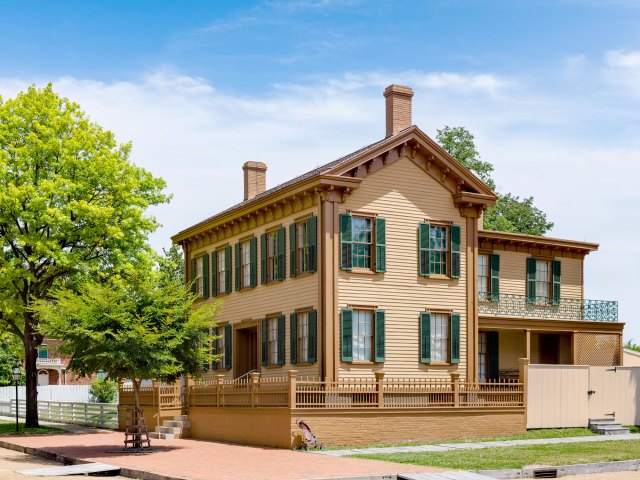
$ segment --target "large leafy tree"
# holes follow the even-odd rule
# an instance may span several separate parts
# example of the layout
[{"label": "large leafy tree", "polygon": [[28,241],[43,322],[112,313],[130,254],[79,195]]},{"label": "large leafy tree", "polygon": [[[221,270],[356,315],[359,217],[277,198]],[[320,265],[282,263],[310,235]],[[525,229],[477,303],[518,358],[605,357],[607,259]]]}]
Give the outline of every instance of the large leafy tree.
[{"label": "large leafy tree", "polygon": [[36,301],[49,298],[53,289],[62,286],[70,287],[85,278],[97,278],[134,269],[136,264],[148,254],[147,235],[157,227],[155,219],[144,212],[148,206],[160,204],[169,200],[162,192],[165,182],[129,162],[130,144],[117,144],[113,134],[90,120],[77,104],[58,96],[50,86],[40,89],[34,86],[5,102],[0,99],[0,326],[17,336],[23,344],[27,392],[26,427],[38,427],[36,350],[43,340],[38,318],[32,307]]},{"label": "large leafy tree", "polygon": [[[486,210],[483,219],[483,229],[535,235],[543,235],[553,227],[553,223],[548,221],[545,213],[533,205],[533,197],[520,198],[510,193],[500,195],[496,204]],[[495,169],[491,163],[483,161],[475,145],[474,137],[465,127],[452,127],[446,126],[437,132],[436,138],[445,151],[462,163],[467,168],[472,171],[492,189],[495,190],[496,186],[490,174]]]}]

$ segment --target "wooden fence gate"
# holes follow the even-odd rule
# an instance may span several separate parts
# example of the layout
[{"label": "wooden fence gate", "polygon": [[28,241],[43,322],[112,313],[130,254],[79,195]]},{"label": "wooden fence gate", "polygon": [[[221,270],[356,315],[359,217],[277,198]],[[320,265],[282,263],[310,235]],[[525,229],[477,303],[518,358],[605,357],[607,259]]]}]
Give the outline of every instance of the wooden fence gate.
[{"label": "wooden fence gate", "polygon": [[590,418],[611,418],[624,425],[640,425],[640,367],[605,367],[570,365],[528,365],[527,403],[527,428],[551,428],[586,427]]}]

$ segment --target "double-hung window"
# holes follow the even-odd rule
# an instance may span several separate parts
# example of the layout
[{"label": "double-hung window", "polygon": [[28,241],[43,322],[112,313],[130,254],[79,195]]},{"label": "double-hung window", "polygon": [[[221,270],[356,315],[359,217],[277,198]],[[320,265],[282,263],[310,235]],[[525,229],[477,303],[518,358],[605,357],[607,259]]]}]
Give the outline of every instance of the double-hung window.
[{"label": "double-hung window", "polygon": [[301,312],[297,314],[296,322],[297,320],[297,360],[301,363],[307,363],[309,360],[309,312]]},{"label": "double-hung window", "polygon": [[219,355],[218,359],[216,362],[218,368],[225,368],[225,343],[226,345],[225,338],[225,328],[220,326],[216,327],[216,335],[217,337],[215,341],[215,349],[216,355]]},{"label": "double-hung window", "polygon": [[276,316],[270,316],[262,320],[262,366],[281,365],[285,363],[285,315],[278,315]]},{"label": "double-hung window", "polygon": [[226,263],[226,249],[216,251],[217,259],[217,277],[218,293],[227,293],[227,281],[228,269],[229,267]]},{"label": "double-hung window", "polygon": [[203,286],[203,259],[202,257],[196,260],[196,273],[195,271],[196,278],[196,288],[198,293],[200,297],[203,297],[203,291],[204,293]]},{"label": "double-hung window", "polygon": [[500,265],[500,257],[496,254],[478,254],[478,270],[477,274],[478,282],[478,299],[481,301],[499,301]]},{"label": "double-hung window", "polygon": [[550,269],[550,261],[536,260],[535,285],[535,289],[536,303],[548,303],[550,295],[549,296],[551,278]]},{"label": "double-hung window", "polygon": [[306,363],[312,363],[316,362],[317,343],[317,312],[314,308],[309,310],[298,311],[290,315],[290,356],[291,364]]},{"label": "double-hung window", "polygon": [[360,361],[371,362],[385,362],[385,311],[377,309],[360,309],[342,308],[341,313],[341,358],[343,362],[356,362]]},{"label": "double-hung window", "polygon": [[526,259],[527,283],[526,295],[528,304],[548,304],[559,305],[561,300],[561,260],[548,260],[531,257]]},{"label": "double-hung window", "polygon": [[261,253],[261,284],[267,284],[275,280],[283,280],[285,277],[286,260],[285,247],[285,226],[280,228],[266,232],[262,234],[260,243]]},{"label": "double-hung window", "polygon": [[246,241],[241,243],[240,246],[241,270],[240,274],[241,276],[241,284],[242,288],[251,287],[251,240]]},{"label": "double-hung window", "polygon": [[418,257],[419,275],[424,276],[436,275],[437,276],[447,276],[451,278],[460,278],[461,270],[461,231],[460,226],[431,224],[426,222],[420,222],[418,232]]},{"label": "double-hung window", "polygon": [[278,319],[274,317],[268,319],[268,364],[273,365],[277,364],[278,354]]},{"label": "double-hung window", "polygon": [[386,272],[386,219],[382,217],[352,214],[340,214],[340,269],[345,270],[372,270],[376,272]]},{"label": "double-hung window", "polygon": [[489,255],[484,254],[480,254],[478,257],[478,296],[479,300],[488,300],[489,298],[490,279],[489,262]]},{"label": "double-hung window", "polygon": [[313,216],[306,219],[290,225],[290,235],[289,239],[290,245],[290,273],[293,278],[299,274],[316,271],[316,256],[317,234],[317,217]]},{"label": "double-hung window", "polygon": [[421,312],[419,318],[420,322],[419,326],[420,336],[420,361],[423,363],[431,363],[440,364],[447,363],[454,364],[460,362],[460,315],[456,313],[438,312]]},{"label": "double-hung window", "polygon": [[197,294],[200,298],[209,298],[209,254],[206,253],[198,258],[191,258],[191,284],[192,292]]}]

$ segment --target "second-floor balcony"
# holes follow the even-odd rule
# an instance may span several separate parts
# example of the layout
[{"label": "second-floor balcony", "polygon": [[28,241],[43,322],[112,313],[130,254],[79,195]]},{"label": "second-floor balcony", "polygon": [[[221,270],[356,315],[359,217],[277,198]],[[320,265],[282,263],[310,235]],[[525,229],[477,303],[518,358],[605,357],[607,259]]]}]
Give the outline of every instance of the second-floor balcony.
[{"label": "second-floor balcony", "polygon": [[503,293],[497,294],[488,294],[478,293],[478,300],[479,314],[484,315],[505,316],[516,317],[567,320],[581,321],[618,322],[618,301],[613,301],[567,298],[529,297],[525,295],[507,294]]},{"label": "second-floor balcony", "polygon": [[46,366],[46,365],[53,366],[61,366],[63,365],[62,360],[61,358],[38,358],[36,362],[37,365]]}]

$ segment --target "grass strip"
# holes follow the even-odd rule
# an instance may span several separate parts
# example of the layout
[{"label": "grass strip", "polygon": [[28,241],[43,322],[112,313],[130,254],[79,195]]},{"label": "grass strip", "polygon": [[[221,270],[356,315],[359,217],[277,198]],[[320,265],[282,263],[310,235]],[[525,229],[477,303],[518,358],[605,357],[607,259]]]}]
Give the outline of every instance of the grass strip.
[{"label": "grass strip", "polygon": [[621,441],[586,442],[579,443],[534,445],[510,447],[501,447],[473,450],[460,450],[445,452],[428,452],[364,455],[353,456],[357,458],[364,458],[399,463],[403,463],[447,469],[481,470],[520,468],[530,465],[548,465],[552,466],[628,460],[640,458],[640,440],[623,440]]},{"label": "grass strip", "polygon": [[[36,435],[58,433],[67,433],[67,431],[59,428],[45,426],[41,426],[38,428],[25,428],[24,423],[19,423],[19,435]],[[0,421],[0,436],[16,435],[15,422]]]}]

